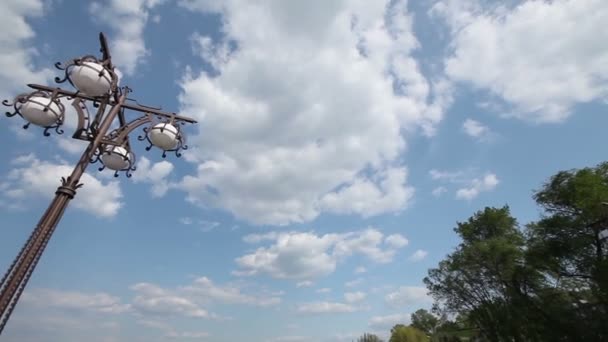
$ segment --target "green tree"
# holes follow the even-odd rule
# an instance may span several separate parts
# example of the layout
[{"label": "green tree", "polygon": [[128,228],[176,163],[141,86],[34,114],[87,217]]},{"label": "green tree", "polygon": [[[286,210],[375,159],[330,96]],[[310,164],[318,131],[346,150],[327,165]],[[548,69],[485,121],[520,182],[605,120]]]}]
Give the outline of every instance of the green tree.
[{"label": "green tree", "polygon": [[412,327],[408,327],[401,325],[397,325],[391,329],[391,336],[388,342],[425,342],[429,341],[429,339],[424,332]]},{"label": "green tree", "polygon": [[360,337],[358,338],[357,342],[383,342],[377,335],[366,333],[365,333]]},{"label": "green tree", "polygon": [[411,322],[410,326],[422,331],[428,335],[432,335],[435,331],[439,323],[439,319],[431,313],[424,309],[419,309],[411,315]]},{"label": "green tree", "polygon": [[398,329],[404,328],[407,326],[403,324],[396,324],[396,325],[392,327],[390,333],[391,331],[391,335],[395,333]]},{"label": "green tree", "polygon": [[550,308],[552,314],[564,317],[561,324],[570,324],[572,329],[578,329],[579,339],[602,340],[596,336],[607,336],[602,339],[608,341],[608,325],[606,321],[608,314],[608,241],[602,238],[602,231],[608,228],[608,207],[603,203],[608,202],[608,162],[595,167],[568,171],[562,171],[553,176],[542,188],[535,193],[534,198],[544,210],[544,215],[540,220],[527,226],[527,259],[529,264],[540,272],[546,285],[538,294]]},{"label": "green tree", "polygon": [[517,220],[511,216],[509,208],[507,206],[500,208],[487,208],[474,214],[468,221],[458,223],[455,232],[461,237],[462,241],[455,251],[439,264],[437,268],[430,270],[424,282],[437,302],[441,304],[448,313],[465,313],[468,319],[484,338],[490,341],[523,341],[525,336],[537,336],[537,332],[527,324],[530,318],[537,319],[527,307],[526,289],[538,281],[536,274],[525,267],[524,237],[518,228]]}]

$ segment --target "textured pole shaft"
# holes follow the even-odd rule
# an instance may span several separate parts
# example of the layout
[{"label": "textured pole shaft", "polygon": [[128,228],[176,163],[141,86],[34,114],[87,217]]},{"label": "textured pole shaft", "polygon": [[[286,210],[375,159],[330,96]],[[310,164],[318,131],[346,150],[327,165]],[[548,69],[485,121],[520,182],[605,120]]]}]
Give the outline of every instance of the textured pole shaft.
[{"label": "textured pole shaft", "polygon": [[[40,220],[38,224],[4,276],[0,285],[0,334],[1,334],[13,310],[48,242],[70,201],[75,196],[79,181],[100,145],[103,138],[106,134],[121,108],[126,98],[126,93],[120,97],[118,102],[103,119],[96,136],[86,148],[77,164],[68,178],[62,180],[62,184],[57,190],[54,198]],[[101,111],[98,115],[104,115]]]}]

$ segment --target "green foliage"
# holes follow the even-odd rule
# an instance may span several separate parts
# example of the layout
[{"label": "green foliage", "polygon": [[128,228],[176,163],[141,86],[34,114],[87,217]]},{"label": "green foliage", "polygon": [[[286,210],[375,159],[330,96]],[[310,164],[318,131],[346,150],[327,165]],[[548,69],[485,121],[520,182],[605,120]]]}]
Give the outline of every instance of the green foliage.
[{"label": "green foliage", "polygon": [[502,208],[487,208],[476,213],[465,222],[458,223],[455,231],[462,240],[458,247],[434,268],[430,270],[424,281],[441,312],[459,315],[456,321],[442,320],[432,331],[422,318],[428,315],[418,315],[412,325],[432,335],[432,341],[446,341],[469,340],[478,336],[484,341],[608,341],[608,239],[602,239],[601,232],[608,228],[608,197],[608,162],[593,168],[558,172],[533,197],[545,211],[541,220],[528,224],[522,232],[506,206]]},{"label": "green foliage", "polygon": [[412,327],[408,327],[401,325],[397,325],[391,329],[391,336],[388,342],[425,342],[429,341],[429,339],[424,332]]},{"label": "green foliage", "polygon": [[429,312],[423,309],[419,309],[411,315],[411,322],[410,326],[422,331],[428,335],[433,334],[439,323],[439,319]]},{"label": "green foliage", "polygon": [[559,172],[548,181],[533,197],[545,211],[545,216],[539,221],[529,224],[527,228],[527,258],[529,265],[542,274],[545,286],[537,293],[551,309],[550,315],[563,317],[562,322],[583,336],[594,339],[596,334],[608,337],[608,325],[605,320],[608,315],[608,248],[607,241],[601,239],[600,232],[608,227],[608,207],[602,203],[608,202],[608,163],[603,163],[594,168]]},{"label": "green foliage", "polygon": [[365,334],[363,335],[357,339],[357,342],[384,342],[376,335],[367,333],[363,333]]},{"label": "green foliage", "polygon": [[487,208],[478,212],[466,222],[458,223],[455,230],[463,240],[456,250],[440,263],[438,268],[429,270],[428,277],[423,280],[434,298],[443,304],[448,312],[466,312],[474,325],[480,328],[483,335],[490,340],[499,340],[501,337],[515,339],[521,338],[520,326],[522,317],[518,304],[522,284],[533,281],[522,267],[524,263],[524,237],[518,229],[517,221],[510,215],[509,207],[499,208]]}]

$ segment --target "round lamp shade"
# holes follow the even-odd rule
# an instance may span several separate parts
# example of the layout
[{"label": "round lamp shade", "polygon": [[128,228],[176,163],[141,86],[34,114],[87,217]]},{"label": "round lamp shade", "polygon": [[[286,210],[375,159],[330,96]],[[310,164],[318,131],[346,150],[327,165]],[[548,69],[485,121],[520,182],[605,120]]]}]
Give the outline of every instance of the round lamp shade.
[{"label": "round lamp shade", "polygon": [[[54,102],[49,98],[38,96],[33,96],[27,100],[24,104],[20,106],[19,111],[24,118],[29,122],[35,125],[46,127],[50,126],[58,122],[61,118],[63,114],[62,110],[57,103]],[[48,106],[47,110],[44,109]]]},{"label": "round lamp shade", "polygon": [[91,96],[102,96],[108,93],[111,88],[112,80],[110,72],[104,68],[104,66],[98,63],[92,62],[84,62],[81,64],[73,67],[70,72],[70,79],[76,88],[80,91]]},{"label": "round lamp shade", "polygon": [[106,150],[101,156],[101,160],[106,167],[110,169],[115,171],[119,171],[124,170],[130,167],[132,160],[131,155],[128,150],[123,147],[119,146],[109,146]]},{"label": "round lamp shade", "polygon": [[178,129],[174,125],[167,123],[160,123],[153,126],[149,133],[149,138],[151,143],[155,146],[161,149],[166,150],[171,150],[177,147],[179,141],[178,134]]}]

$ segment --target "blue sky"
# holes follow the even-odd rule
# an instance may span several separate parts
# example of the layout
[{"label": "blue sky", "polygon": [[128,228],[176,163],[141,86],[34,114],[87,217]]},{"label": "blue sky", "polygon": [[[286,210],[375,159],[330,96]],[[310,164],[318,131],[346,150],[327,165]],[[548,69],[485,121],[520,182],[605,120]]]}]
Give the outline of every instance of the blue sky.
[{"label": "blue sky", "polygon": [[[85,184],[65,214],[3,336],[8,341],[237,341],[349,341],[367,331],[386,336],[392,324],[408,322],[411,311],[432,305],[421,282],[428,268],[436,265],[458,242],[451,228],[485,206],[509,205],[522,225],[540,216],[531,198],[532,191],[558,170],[590,166],[605,160],[606,102],[608,93],[607,2],[599,0],[515,1],[461,0],[413,1],[319,0],[303,2],[226,0],[148,0],[87,2],[64,0],[7,0],[0,4],[0,94],[4,100],[26,91],[26,83],[53,84],[53,63],[98,52],[97,33],[107,33],[115,63],[138,101],[196,118],[200,123],[187,129],[190,148],[182,158],[160,158],[161,152],[137,143],[138,169],[132,178],[116,178],[91,166],[83,180]],[[84,147],[66,136],[43,137],[40,129],[21,130],[20,118],[3,118],[0,127],[1,158],[0,169],[0,267],[5,270],[36,223],[59,182]],[[66,131],[75,127],[67,112]]]}]

